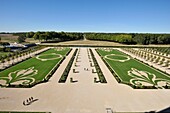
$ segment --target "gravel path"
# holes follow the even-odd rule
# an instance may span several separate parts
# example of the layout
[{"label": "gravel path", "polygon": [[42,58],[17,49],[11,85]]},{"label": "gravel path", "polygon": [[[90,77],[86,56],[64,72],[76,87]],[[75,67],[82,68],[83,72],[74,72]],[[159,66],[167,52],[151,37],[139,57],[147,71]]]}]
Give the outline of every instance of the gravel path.
[{"label": "gravel path", "polygon": [[[53,113],[107,113],[107,111],[120,112],[132,112],[136,111],[142,112],[147,111],[160,110],[169,107],[170,94],[170,90],[161,89],[157,90],[133,89],[127,85],[119,84],[117,82],[104,63],[100,57],[92,47],[92,50],[103,72],[108,83],[106,84],[97,83],[93,83],[94,77],[97,76],[89,71],[85,72],[84,67],[91,69],[93,68],[88,65],[90,64],[89,59],[87,55],[87,48],[81,48],[80,51],[79,57],[81,57],[81,62],[76,63],[81,67],[76,67],[72,66],[72,69],[75,68],[81,72],[79,73],[72,73],[71,69],[68,79],[69,77],[73,77],[79,81],[71,84],[69,78],[66,83],[58,83],[60,77],[68,63],[75,50],[75,47],[71,52],[66,58],[55,73],[47,83],[43,83],[36,86],[32,88],[19,89],[3,88],[0,89],[0,110],[3,111],[49,111]],[[31,97],[38,100],[27,106],[24,106],[22,103]]]}]

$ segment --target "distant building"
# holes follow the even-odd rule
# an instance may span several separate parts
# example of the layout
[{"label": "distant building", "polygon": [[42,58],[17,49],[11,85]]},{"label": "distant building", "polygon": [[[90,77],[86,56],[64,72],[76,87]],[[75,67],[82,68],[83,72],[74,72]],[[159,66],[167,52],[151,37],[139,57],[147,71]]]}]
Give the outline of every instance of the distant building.
[{"label": "distant building", "polygon": [[6,48],[10,48],[11,53],[12,52],[19,51],[32,47],[37,46],[35,43],[27,44],[23,45],[25,44],[19,44],[15,42],[16,43],[10,43],[10,45],[3,46]]}]

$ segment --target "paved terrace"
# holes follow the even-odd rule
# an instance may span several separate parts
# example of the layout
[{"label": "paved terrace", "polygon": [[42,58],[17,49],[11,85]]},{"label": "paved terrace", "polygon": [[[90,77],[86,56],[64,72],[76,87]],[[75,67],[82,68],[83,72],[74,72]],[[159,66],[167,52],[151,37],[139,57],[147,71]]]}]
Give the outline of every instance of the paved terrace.
[{"label": "paved terrace", "polygon": [[[141,112],[157,110],[157,111],[165,108],[170,106],[170,90],[162,89],[155,90],[143,89],[133,89],[129,86],[117,83],[117,82],[95,50],[93,48],[92,50],[104,74],[108,84],[93,83],[94,79],[97,75],[91,73],[91,69],[95,67],[90,67],[89,59],[87,53],[87,48],[81,48],[79,55],[81,62],[78,62],[79,67],[74,66],[75,60],[70,71],[68,79],[65,83],[58,83],[59,79],[70,59],[75,50],[75,47],[61,65],[49,81],[48,83],[40,84],[32,88],[26,88],[24,89],[20,88],[16,89],[6,88],[0,88],[0,110],[3,111],[48,111],[54,113],[107,113],[107,111],[120,112],[133,112],[131,111]],[[23,101],[27,101],[26,100],[31,97],[38,100],[27,106],[23,106]],[[74,83],[70,83],[70,76],[79,81]],[[80,72],[78,73],[72,73],[74,68]],[[90,71],[85,71],[84,68],[89,68]]]}]

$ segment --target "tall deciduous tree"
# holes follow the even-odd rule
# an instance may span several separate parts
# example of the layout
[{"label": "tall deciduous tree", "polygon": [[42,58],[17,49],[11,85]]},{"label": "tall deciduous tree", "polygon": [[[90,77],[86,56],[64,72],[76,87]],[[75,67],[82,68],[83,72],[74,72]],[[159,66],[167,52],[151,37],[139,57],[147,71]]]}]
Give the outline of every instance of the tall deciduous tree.
[{"label": "tall deciduous tree", "polygon": [[40,34],[40,32],[36,32],[33,37],[35,40],[40,40],[39,36]]},{"label": "tall deciduous tree", "polygon": [[27,32],[26,35],[27,38],[32,38],[34,36],[34,32]]},{"label": "tall deciduous tree", "polygon": [[44,40],[47,41],[48,40],[48,36],[45,34],[40,34],[39,36],[40,40]]},{"label": "tall deciduous tree", "polygon": [[20,43],[25,42],[26,37],[24,35],[20,35],[19,37],[18,35],[18,42]]}]

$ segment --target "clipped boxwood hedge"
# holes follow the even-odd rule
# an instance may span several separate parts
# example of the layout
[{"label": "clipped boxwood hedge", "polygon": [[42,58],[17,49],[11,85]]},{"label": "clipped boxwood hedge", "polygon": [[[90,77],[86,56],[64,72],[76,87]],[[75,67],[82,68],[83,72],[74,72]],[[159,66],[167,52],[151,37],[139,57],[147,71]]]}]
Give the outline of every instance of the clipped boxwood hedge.
[{"label": "clipped boxwood hedge", "polygon": [[61,83],[65,83],[67,79],[69,73],[74,60],[77,52],[79,50],[77,49],[76,49],[71,58],[69,62],[62,75],[58,82]]},{"label": "clipped boxwood hedge", "polygon": [[107,83],[107,82],[104,76],[102,70],[101,72],[101,68],[100,68],[98,63],[95,57],[94,56],[94,55],[91,49],[90,48],[90,52],[94,63],[94,65],[96,69],[96,71],[98,75],[99,79],[101,83]]}]

